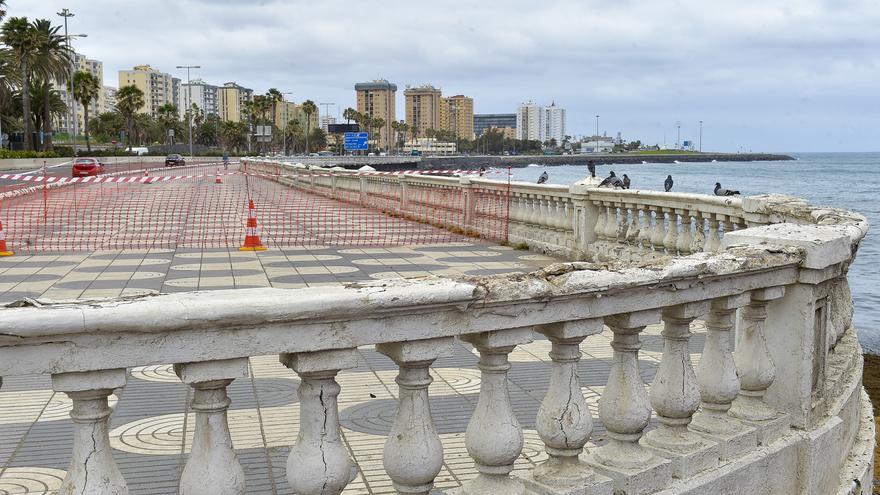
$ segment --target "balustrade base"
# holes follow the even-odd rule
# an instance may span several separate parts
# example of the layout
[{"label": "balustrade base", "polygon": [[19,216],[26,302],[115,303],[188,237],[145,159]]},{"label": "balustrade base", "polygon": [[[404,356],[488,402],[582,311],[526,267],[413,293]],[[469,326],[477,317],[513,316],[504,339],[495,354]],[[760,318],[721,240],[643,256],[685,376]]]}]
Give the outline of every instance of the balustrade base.
[{"label": "balustrade base", "polygon": [[[585,470],[579,481],[566,477],[562,478],[560,483],[554,483],[552,479],[535,479],[532,473],[518,477],[529,493],[537,495],[612,495],[614,487],[614,481],[610,478],[593,473],[589,467],[584,465]],[[571,473],[563,473],[567,475]]]},{"label": "balustrade base", "polygon": [[598,461],[593,453],[585,456],[584,461],[598,474],[612,479],[614,483],[614,495],[644,495],[659,491],[671,483],[672,477],[672,467],[669,461],[655,455],[650,460],[637,468],[630,469],[621,467],[608,466]]},{"label": "balustrade base", "polygon": [[[690,449],[673,449],[651,443],[650,437],[646,436],[639,441],[641,445],[658,456],[670,461],[673,478],[686,479],[700,472],[713,468],[718,465],[720,454],[720,449],[717,443],[701,438]],[[700,437],[694,433],[693,437]]]},{"label": "balustrade base", "polygon": [[475,478],[465,483],[462,486],[445,491],[443,495],[538,495],[528,492],[523,484],[518,477],[513,477],[506,475],[488,475],[482,474]]},{"label": "balustrade base", "polygon": [[724,461],[743,456],[757,447],[757,430],[733,418],[723,417],[719,418],[711,417],[698,412],[689,426],[690,431],[718,444],[720,451],[720,459]]},{"label": "balustrade base", "polygon": [[790,431],[791,423],[791,419],[789,415],[784,413],[777,413],[776,417],[771,419],[759,421],[735,418],[745,424],[756,429],[757,441],[758,445],[767,445],[779,439]]}]

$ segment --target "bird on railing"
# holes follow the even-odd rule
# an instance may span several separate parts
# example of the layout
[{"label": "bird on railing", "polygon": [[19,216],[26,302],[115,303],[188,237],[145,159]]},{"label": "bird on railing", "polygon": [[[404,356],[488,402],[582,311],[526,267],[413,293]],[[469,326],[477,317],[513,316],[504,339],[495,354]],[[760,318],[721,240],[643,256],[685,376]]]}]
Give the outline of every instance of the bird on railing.
[{"label": "bird on railing", "polygon": [[630,189],[631,181],[627,174],[623,174],[623,185],[625,189]]},{"label": "bird on railing", "polygon": [[546,183],[549,178],[548,172],[544,171],[538,179],[536,184],[542,184]]},{"label": "bird on railing", "polygon": [[610,176],[602,180],[598,187],[624,188],[624,185],[620,178],[616,176],[614,171],[610,171]]},{"label": "bird on railing", "polygon": [[668,175],[664,183],[664,187],[666,192],[668,192],[672,189],[674,182],[671,175]]},{"label": "bird on railing", "polygon": [[725,196],[740,195],[740,191],[736,190],[730,190],[722,188],[719,182],[716,182],[714,190],[714,194],[717,196]]}]

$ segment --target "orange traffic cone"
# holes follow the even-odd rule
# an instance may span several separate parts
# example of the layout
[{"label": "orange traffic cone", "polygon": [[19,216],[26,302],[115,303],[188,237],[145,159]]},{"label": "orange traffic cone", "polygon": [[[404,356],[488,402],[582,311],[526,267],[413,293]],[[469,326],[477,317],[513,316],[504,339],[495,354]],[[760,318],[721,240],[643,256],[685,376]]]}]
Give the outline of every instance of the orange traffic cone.
[{"label": "orange traffic cone", "polygon": [[246,227],[246,234],[243,246],[238,249],[241,251],[263,251],[268,249],[262,245],[257,230],[257,223],[255,207],[253,200],[249,200],[248,209],[248,217]]},{"label": "orange traffic cone", "polygon": [[149,176],[147,169],[146,171],[145,169],[143,174],[145,178],[146,177]]},{"label": "orange traffic cone", "polygon": [[215,184],[222,184],[219,168],[217,168],[215,179]]},{"label": "orange traffic cone", "polygon": [[2,221],[0,221],[0,257],[13,256],[14,252],[8,249],[6,243],[6,235],[2,227]]}]

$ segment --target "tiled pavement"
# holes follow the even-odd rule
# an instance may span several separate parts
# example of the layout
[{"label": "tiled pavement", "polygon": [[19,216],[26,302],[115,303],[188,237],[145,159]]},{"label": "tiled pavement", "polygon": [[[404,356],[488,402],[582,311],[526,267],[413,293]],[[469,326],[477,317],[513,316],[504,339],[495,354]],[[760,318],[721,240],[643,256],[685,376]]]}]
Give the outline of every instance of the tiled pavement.
[{"label": "tiled pavement", "polygon": [[101,251],[91,253],[49,254],[0,258],[0,305],[25,297],[43,297],[55,299],[110,297],[132,294],[258,287],[299,288],[368,280],[403,277],[481,275],[534,270],[553,262],[553,258],[492,244],[451,243],[441,245],[377,248],[284,248],[255,253],[223,249],[164,249]]},{"label": "tiled pavement", "polygon": [[[132,494],[173,494],[189,449],[193,432],[193,415],[185,415],[192,392],[177,379],[169,365],[132,368],[127,386],[117,393],[111,424],[111,445]],[[4,378],[0,401],[0,493],[31,494],[51,493],[61,485],[71,450],[72,426],[67,416],[71,404],[64,394],[53,393],[47,375]],[[296,374],[279,363],[276,356],[251,357],[251,378],[237,380],[228,388],[232,402],[229,418],[233,441],[246,474],[249,494],[292,494],[285,477],[286,457],[300,427]],[[370,347],[361,347],[358,368],[338,374],[341,391],[339,402],[343,438],[360,471],[344,494],[372,494],[395,493],[382,467],[382,447],[392,421],[397,393],[396,368],[390,360]],[[456,342],[454,355],[437,361],[431,370],[434,381],[430,388],[432,412],[444,446],[444,466],[437,480],[437,488],[451,488],[477,474],[465,448],[465,429],[479,393],[480,374],[476,368],[477,356],[468,344]],[[511,353],[510,394],[513,407],[524,430],[525,447],[514,472],[526,472],[547,457],[535,429],[535,417],[548,383],[550,342],[540,338]],[[579,367],[582,389],[596,424],[589,448],[603,442],[605,433],[597,417],[597,402],[607,380],[611,359],[610,331],[587,339],[582,348],[584,356]],[[651,326],[644,332],[640,363],[642,377],[649,383],[659,363],[663,344],[659,326]],[[692,361],[697,364],[704,339],[704,327],[696,322],[691,340]]]}]

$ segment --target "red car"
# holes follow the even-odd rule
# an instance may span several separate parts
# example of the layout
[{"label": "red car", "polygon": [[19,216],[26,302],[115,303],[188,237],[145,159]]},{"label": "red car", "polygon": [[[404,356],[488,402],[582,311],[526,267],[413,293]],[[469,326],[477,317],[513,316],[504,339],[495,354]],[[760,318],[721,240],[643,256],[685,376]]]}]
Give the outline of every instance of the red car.
[{"label": "red car", "polygon": [[95,158],[76,158],[73,163],[72,170],[72,177],[91,176],[96,176],[105,173],[105,165]]}]

